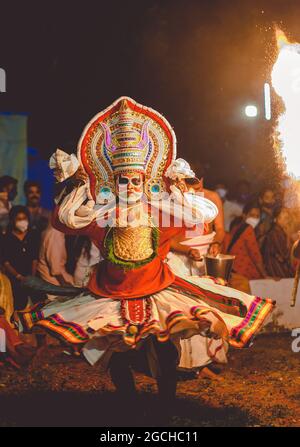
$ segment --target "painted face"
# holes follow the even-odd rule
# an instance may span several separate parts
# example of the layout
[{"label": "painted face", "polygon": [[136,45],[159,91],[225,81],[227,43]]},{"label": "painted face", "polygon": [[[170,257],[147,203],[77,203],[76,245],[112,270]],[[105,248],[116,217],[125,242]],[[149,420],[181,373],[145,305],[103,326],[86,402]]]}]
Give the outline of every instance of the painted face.
[{"label": "painted face", "polygon": [[126,174],[120,174],[117,178],[117,190],[119,197],[119,199],[130,204],[139,201],[142,197],[144,189],[144,183],[143,174],[139,173],[128,173]]}]

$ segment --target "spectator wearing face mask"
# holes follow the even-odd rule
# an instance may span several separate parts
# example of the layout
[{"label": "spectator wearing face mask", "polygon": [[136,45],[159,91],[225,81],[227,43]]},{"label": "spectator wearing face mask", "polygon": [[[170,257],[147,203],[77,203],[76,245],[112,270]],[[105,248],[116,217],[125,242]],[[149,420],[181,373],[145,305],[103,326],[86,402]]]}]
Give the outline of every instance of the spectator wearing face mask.
[{"label": "spectator wearing face mask", "polygon": [[277,208],[274,212],[274,221],[270,230],[266,235],[263,242],[262,251],[264,262],[268,275],[272,277],[285,278],[293,277],[294,273],[291,263],[291,244],[288,238],[289,214],[287,208]]},{"label": "spectator wearing face mask", "polygon": [[12,207],[12,203],[15,198],[17,194],[17,180],[14,178],[7,175],[0,177],[0,231],[3,235],[5,233],[8,225],[9,219],[9,212]]},{"label": "spectator wearing face mask", "polygon": [[23,206],[16,206],[11,208],[9,215],[9,223],[7,232],[3,239],[2,254],[3,264],[11,282],[14,299],[14,306],[15,310],[20,310],[25,308],[28,302],[29,294],[23,283],[26,276],[35,274],[36,267],[38,256],[39,242],[39,238],[37,233],[29,228],[30,215],[28,209]]},{"label": "spectator wearing face mask", "polygon": [[51,212],[41,206],[41,188],[39,183],[35,181],[31,181],[27,180],[24,184],[24,191],[26,198],[26,205],[30,213],[30,224],[32,229],[35,229],[41,233],[48,227],[48,223],[51,216]]},{"label": "spectator wearing face mask", "polygon": [[261,210],[261,217],[260,222],[256,229],[256,234],[260,247],[262,247],[266,235],[271,229],[273,222],[274,216],[273,216],[276,205],[276,199],[274,191],[271,188],[267,187],[260,192],[258,200]]},{"label": "spectator wearing face mask", "polygon": [[241,216],[243,212],[243,206],[236,202],[228,199],[228,189],[227,189],[225,184],[221,183],[220,183],[215,186],[215,191],[219,196],[223,202],[224,224],[225,231],[228,232],[230,231],[230,225],[232,221],[236,218]]},{"label": "spectator wearing face mask", "polygon": [[263,263],[262,255],[261,254],[254,230],[260,221],[260,206],[256,203],[251,203],[244,206],[242,217],[233,224],[230,232],[225,239],[225,253],[235,256],[234,265],[233,264],[232,286],[249,293],[249,280],[258,279],[267,277]]}]

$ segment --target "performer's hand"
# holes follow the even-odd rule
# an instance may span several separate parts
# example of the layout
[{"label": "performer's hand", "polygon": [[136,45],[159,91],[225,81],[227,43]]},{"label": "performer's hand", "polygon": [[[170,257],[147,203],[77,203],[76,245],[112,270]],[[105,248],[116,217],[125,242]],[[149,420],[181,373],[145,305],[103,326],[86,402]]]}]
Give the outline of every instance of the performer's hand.
[{"label": "performer's hand", "polygon": [[200,261],[202,260],[202,256],[200,255],[199,250],[195,249],[194,250],[193,248],[189,250],[188,255],[189,257],[195,261]]},{"label": "performer's hand", "polygon": [[213,256],[217,256],[220,252],[221,251],[221,247],[219,243],[218,242],[214,242],[210,245],[208,253]]}]

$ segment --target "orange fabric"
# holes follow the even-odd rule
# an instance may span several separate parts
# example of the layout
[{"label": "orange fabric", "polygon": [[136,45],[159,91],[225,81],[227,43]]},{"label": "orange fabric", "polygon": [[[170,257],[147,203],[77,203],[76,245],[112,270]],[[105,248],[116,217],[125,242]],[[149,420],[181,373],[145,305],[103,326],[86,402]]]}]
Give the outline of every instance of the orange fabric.
[{"label": "orange fabric", "polygon": [[[258,269],[256,264],[263,265],[263,262],[258,243],[256,239],[255,233],[253,228],[249,225],[246,229],[235,243],[230,252],[231,255],[235,255],[236,259],[234,260],[233,271],[249,279],[261,279],[262,277]],[[231,240],[236,231],[238,230],[239,226],[235,226],[230,233],[225,235],[224,248],[226,253],[228,253],[228,248]]]},{"label": "orange fabric", "polygon": [[[170,249],[170,240],[186,229],[184,227],[161,227],[159,230],[159,239],[158,256],[147,264],[136,269],[126,271],[120,267],[105,260],[100,263],[94,271],[88,284],[88,289],[93,293],[100,296],[118,299],[125,298],[136,298],[152,294],[164,289],[174,282],[175,276],[164,261]],[[56,210],[53,214],[53,227],[68,234],[82,234],[90,237],[94,243],[100,250],[104,255],[103,243],[107,230],[99,227],[95,221],[90,224],[86,227],[78,230],[70,229],[61,223],[58,218]]]},{"label": "orange fabric", "polygon": [[5,331],[6,339],[6,347],[8,351],[9,352],[10,352],[14,351],[15,347],[21,344],[23,344],[22,340],[21,340],[14,329],[12,329],[12,328],[3,315],[0,315],[0,328],[4,330]]}]

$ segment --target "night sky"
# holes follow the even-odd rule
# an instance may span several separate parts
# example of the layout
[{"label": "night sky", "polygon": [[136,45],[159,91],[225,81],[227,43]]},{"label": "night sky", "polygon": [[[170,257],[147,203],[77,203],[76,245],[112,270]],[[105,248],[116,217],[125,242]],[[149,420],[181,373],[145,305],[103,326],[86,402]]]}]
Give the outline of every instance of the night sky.
[{"label": "night sky", "polygon": [[[263,83],[270,80],[271,66],[275,56],[274,22],[282,27],[291,38],[300,41],[300,0],[238,1],[194,1],[186,0],[108,1],[62,2],[58,6],[53,2],[13,2],[1,7],[0,48],[0,67],[5,69],[7,76],[7,93],[0,95],[0,112],[25,112],[29,114],[28,145],[38,148],[46,158],[58,147],[70,152],[75,151],[82,129],[91,117],[122,95],[126,95],[161,112],[174,127],[178,141],[178,155],[187,159],[195,165],[201,163],[205,165],[208,185],[223,179],[232,184],[235,179],[244,178],[260,183],[276,181],[271,137],[273,122],[265,121],[263,115]],[[255,103],[261,110],[261,116],[253,121],[243,116],[243,108],[248,103]]]}]

